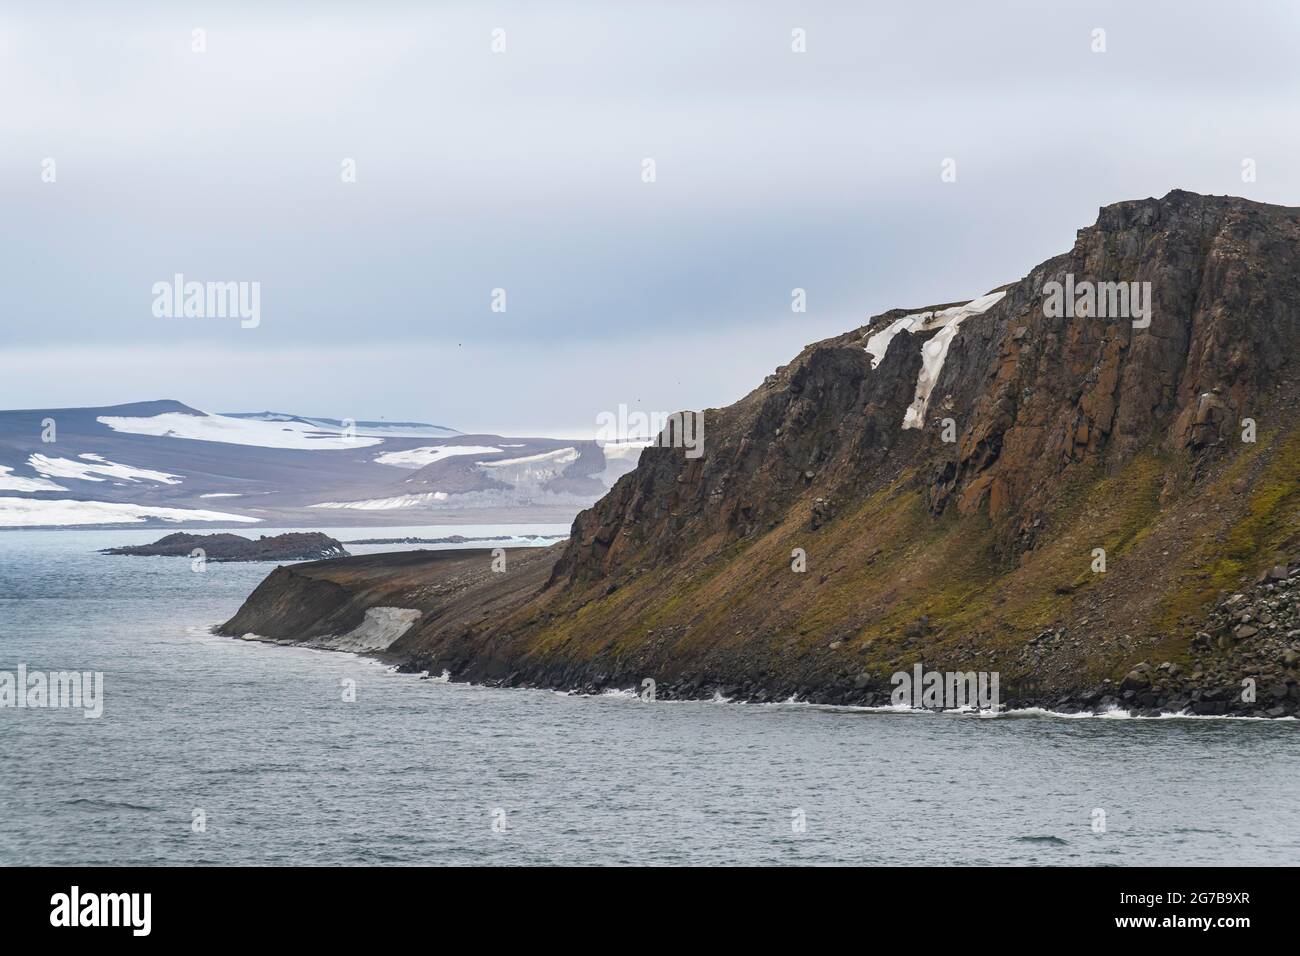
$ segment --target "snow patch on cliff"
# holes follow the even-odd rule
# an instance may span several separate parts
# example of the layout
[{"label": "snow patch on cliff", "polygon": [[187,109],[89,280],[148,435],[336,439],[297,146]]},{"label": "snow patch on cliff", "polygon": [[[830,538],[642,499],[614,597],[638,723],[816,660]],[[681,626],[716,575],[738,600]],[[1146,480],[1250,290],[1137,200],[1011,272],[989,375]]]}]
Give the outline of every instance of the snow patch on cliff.
[{"label": "snow patch on cliff", "polygon": [[922,345],[922,369],[919,373],[914,400],[905,413],[902,428],[922,428],[932,391],[939,377],[951,343],[962,323],[971,316],[982,314],[1006,296],[1005,290],[984,295],[962,306],[921,314],[926,317],[911,331],[926,332],[938,329],[938,333]]},{"label": "snow patch on cliff", "polygon": [[910,332],[922,322],[929,319],[934,313],[924,312],[904,316],[893,321],[883,329],[870,336],[866,342],[865,349],[872,357],[871,362],[871,369],[877,368],[885,356],[889,345],[893,338],[900,332],[906,329]]}]

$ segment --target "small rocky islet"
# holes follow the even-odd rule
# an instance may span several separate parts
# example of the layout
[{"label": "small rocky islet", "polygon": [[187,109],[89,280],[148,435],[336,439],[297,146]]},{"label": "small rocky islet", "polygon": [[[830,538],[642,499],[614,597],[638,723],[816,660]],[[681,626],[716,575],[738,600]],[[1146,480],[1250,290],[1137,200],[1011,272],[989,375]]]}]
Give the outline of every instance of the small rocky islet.
[{"label": "small rocky islet", "polygon": [[214,562],[309,561],[350,556],[338,540],[319,532],[293,532],[253,539],[231,533],[197,534],[178,532],[166,536],[150,544],[103,549],[100,553],[114,555],[149,556],[176,556],[191,557],[196,549],[202,550],[204,559]]}]

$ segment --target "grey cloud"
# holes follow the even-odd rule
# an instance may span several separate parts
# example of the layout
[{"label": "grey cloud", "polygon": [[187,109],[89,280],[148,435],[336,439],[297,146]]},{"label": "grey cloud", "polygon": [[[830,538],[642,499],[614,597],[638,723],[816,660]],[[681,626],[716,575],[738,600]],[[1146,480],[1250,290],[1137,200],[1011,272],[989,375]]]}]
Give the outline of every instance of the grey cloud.
[{"label": "grey cloud", "polygon": [[[1130,4],[568,3],[319,5],[241,4],[217,8],[146,4],[109,11],[87,3],[6,13],[0,24],[0,174],[3,334],[0,405],[68,404],[16,360],[98,347],[156,356],[153,366],[123,364],[111,401],[168,396],[225,407],[309,403],[311,413],[387,414],[507,430],[536,413],[560,428],[588,421],[597,374],[639,354],[662,374],[636,386],[658,408],[729,402],[805,342],[860,323],[875,310],[978,295],[1066,247],[1102,204],[1183,188],[1295,204],[1299,191],[1295,9],[1288,4]],[[149,311],[151,285],[178,272],[197,279],[261,281],[264,322],[253,332],[207,320],[156,320]],[[206,365],[205,353],[261,369],[281,355],[276,379],[241,378],[242,397],[201,399],[175,370]],[[394,373],[419,374],[402,356],[473,354],[475,378],[456,373],[410,385]],[[326,349],[346,385],[284,356]],[[808,289],[810,313],[792,315],[788,298],[794,286]],[[808,29],[808,54],[789,52],[792,27]],[[508,313],[487,310],[492,288],[508,289]],[[939,161],[957,159],[958,183],[939,183]],[[506,28],[508,53],[490,54],[490,30]],[[339,183],[342,158],[357,159],[358,183]],[[530,373],[550,383],[511,392],[507,383]],[[58,183],[40,183],[39,162],[56,158]],[[208,30],[208,53],[190,52],[190,30]],[[450,390],[491,381],[470,405]],[[1258,183],[1240,182],[1242,158],[1258,161]],[[640,182],[641,158],[656,159],[658,182]],[[1107,30],[1107,53],[1089,52],[1093,28]],[[91,404],[87,382],[66,383]]]}]

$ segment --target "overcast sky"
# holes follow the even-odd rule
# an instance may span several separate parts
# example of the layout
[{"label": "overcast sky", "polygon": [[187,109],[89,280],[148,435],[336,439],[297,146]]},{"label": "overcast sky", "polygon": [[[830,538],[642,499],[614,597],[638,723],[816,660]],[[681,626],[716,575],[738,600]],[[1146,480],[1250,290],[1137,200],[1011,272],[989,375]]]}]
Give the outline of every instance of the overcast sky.
[{"label": "overcast sky", "polygon": [[[724,405],[740,397],[807,343],[845,330],[888,308],[972,298],[1068,248],[1101,205],[1182,188],[1300,206],[1300,6],[1292,2],[806,2],[299,3],[2,3],[0,7],[0,407],[53,407],[174,398],[210,411],[273,409],[340,418],[426,420],[469,431],[569,435],[592,433],[597,414],[620,406],[660,411]],[[178,273],[190,280],[260,282],[261,325],[242,329],[237,318],[156,318],[152,286]],[[807,313],[790,311],[793,288],[807,289]],[[490,310],[494,288],[506,289],[506,312]],[[1242,182],[1242,159],[1255,160],[1256,182]],[[942,182],[942,161],[956,160],[956,182]],[[806,32],[806,53],[791,50],[796,27]],[[356,182],[343,182],[343,160],[355,160]],[[655,182],[643,182],[644,159],[655,160]]]}]

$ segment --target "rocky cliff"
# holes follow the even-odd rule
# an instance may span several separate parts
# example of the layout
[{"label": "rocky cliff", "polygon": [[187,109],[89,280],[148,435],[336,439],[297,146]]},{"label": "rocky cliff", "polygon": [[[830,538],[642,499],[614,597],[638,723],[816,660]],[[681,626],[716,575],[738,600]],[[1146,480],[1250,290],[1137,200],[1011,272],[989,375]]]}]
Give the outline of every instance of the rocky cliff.
[{"label": "rocky cliff", "polygon": [[[849,703],[884,703],[891,673],[913,667],[1001,673],[1004,698],[1018,703],[1121,704],[1147,710],[1182,704],[1208,712],[1292,711],[1298,702],[1293,647],[1282,611],[1248,635],[1217,620],[1230,602],[1286,601],[1292,568],[1300,565],[1300,436],[1295,409],[1300,334],[1300,210],[1175,191],[1165,197],[1106,206],[1069,251],[973,301],[886,312],[859,329],[809,346],[734,406],[704,411],[703,456],[672,447],[646,449],[637,468],[575,521],[571,540],[548,555],[544,587],[535,561],[508,606],[468,628],[425,619],[393,645],[415,666],[449,670],[459,678],[568,687],[635,686],[648,676],[668,696],[714,693],[763,700],[790,697]],[[1239,682],[1261,677],[1281,696],[1266,703],[1236,699]],[[1281,598],[1245,592],[1280,567]]]}]

